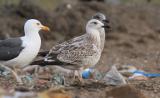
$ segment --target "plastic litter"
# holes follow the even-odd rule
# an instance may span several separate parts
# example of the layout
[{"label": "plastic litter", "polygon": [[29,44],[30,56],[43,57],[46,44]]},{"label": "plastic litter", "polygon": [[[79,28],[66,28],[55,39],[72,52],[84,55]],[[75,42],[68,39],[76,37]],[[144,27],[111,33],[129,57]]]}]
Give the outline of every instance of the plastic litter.
[{"label": "plastic litter", "polygon": [[112,67],[109,72],[108,71],[102,80],[106,83],[104,84],[111,85],[122,85],[127,84],[127,83],[124,78],[119,72],[116,67],[117,66],[112,66]]},{"label": "plastic litter", "polygon": [[135,66],[130,65],[126,65],[122,67],[120,71],[121,73],[125,75],[125,74],[130,73],[132,74],[127,78],[131,79],[142,80],[148,80],[146,79],[151,78],[160,77],[160,73],[152,73],[146,72],[142,70],[137,69]]},{"label": "plastic litter", "polygon": [[92,68],[87,68],[89,69],[85,69],[82,73],[82,78],[85,79],[93,78],[97,80],[101,80],[103,78],[104,74],[105,73],[102,73],[97,70]]},{"label": "plastic litter", "polygon": [[125,66],[125,69],[128,69],[126,70],[120,71],[123,72],[129,72],[133,74],[137,74],[138,76],[138,74],[144,76],[151,78],[154,77],[160,77],[160,73],[149,73],[142,70],[140,70],[133,66],[129,65],[130,66]]},{"label": "plastic litter", "polygon": [[88,79],[91,75],[93,71],[93,69],[89,68],[87,69],[85,69],[82,73],[82,78],[84,79]]},{"label": "plastic litter", "polygon": [[91,75],[94,75],[94,77],[96,80],[100,80],[101,82],[101,80],[107,85],[121,85],[126,84],[126,82],[124,78],[118,71],[116,67],[117,66],[112,66],[112,67],[109,72],[105,73],[101,73],[96,70],[89,68],[83,71],[82,76],[84,79],[87,79],[91,77]]},{"label": "plastic litter", "polygon": [[140,70],[135,70],[135,71],[131,73],[135,74],[139,74],[150,78],[156,77],[160,77],[160,73],[148,73],[144,71]]},{"label": "plastic litter", "polygon": [[65,79],[64,75],[58,74],[59,73],[55,74],[54,74],[52,78],[52,83],[53,81],[54,85],[65,85]]}]

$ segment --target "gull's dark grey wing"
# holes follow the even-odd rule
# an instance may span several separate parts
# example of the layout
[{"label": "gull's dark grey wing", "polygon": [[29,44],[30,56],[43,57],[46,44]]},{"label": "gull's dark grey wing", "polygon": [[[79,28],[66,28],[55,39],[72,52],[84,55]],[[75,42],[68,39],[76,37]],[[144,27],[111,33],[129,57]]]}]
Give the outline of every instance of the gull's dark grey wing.
[{"label": "gull's dark grey wing", "polygon": [[19,38],[10,38],[12,39],[1,40],[0,43],[0,61],[5,61],[10,60],[17,57],[24,48],[23,46],[22,48],[22,40]]}]

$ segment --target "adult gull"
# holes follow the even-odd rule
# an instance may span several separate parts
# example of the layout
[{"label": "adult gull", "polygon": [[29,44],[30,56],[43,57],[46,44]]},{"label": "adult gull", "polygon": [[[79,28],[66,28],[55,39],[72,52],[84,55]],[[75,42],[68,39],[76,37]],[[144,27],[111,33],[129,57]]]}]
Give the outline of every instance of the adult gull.
[{"label": "adult gull", "polygon": [[19,76],[18,76],[16,71],[20,68],[24,67],[31,63],[33,60],[37,55],[39,51],[41,44],[41,39],[39,33],[40,30],[50,31],[48,27],[41,24],[40,21],[39,21],[35,19],[30,19],[28,20],[27,20],[24,26],[24,31],[25,35],[21,37],[13,38],[2,40],[0,42],[0,60],[1,66],[2,66],[9,70],[13,73],[17,80],[17,82],[22,82]]}]

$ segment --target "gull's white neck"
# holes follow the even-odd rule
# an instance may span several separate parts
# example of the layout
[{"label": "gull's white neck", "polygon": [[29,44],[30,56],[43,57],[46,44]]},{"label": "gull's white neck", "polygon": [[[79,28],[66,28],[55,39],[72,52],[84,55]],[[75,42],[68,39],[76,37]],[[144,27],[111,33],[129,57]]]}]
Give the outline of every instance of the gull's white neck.
[{"label": "gull's white neck", "polygon": [[40,36],[38,32],[32,31],[30,33],[25,31],[25,36],[21,37],[22,42],[23,41],[22,45],[24,48],[19,57],[21,58],[19,59],[22,59],[20,63],[24,66],[30,64],[28,63],[32,63],[31,62],[37,55],[40,49],[41,45],[41,40]]},{"label": "gull's white neck", "polygon": [[101,42],[100,37],[100,33],[97,29],[91,28],[86,28],[86,31],[90,40],[95,44],[98,46],[96,47],[100,47]]},{"label": "gull's white neck", "polygon": [[104,47],[105,41],[105,29],[103,28],[99,30],[100,32],[101,45],[101,50],[102,52]]},{"label": "gull's white neck", "polygon": [[25,37],[33,37],[39,35],[38,31],[39,32],[37,29],[31,29],[33,30],[28,29],[24,29]]},{"label": "gull's white neck", "polygon": [[29,31],[25,30],[25,36],[22,37],[22,41],[23,40],[25,44],[27,43],[31,45],[31,44],[35,44],[33,45],[37,44],[36,47],[37,45],[40,46],[41,44],[41,39],[39,33],[38,32],[40,31],[35,30]]}]

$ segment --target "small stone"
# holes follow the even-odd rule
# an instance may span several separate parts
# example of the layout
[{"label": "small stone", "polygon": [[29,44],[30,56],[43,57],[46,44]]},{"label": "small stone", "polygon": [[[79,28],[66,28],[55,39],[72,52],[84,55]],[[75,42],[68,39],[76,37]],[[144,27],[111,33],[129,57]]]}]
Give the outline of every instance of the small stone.
[{"label": "small stone", "polygon": [[144,95],[141,91],[137,89],[133,86],[127,85],[122,85],[124,86],[117,87],[110,90],[106,92],[106,98],[146,98],[146,96],[144,96]]}]

